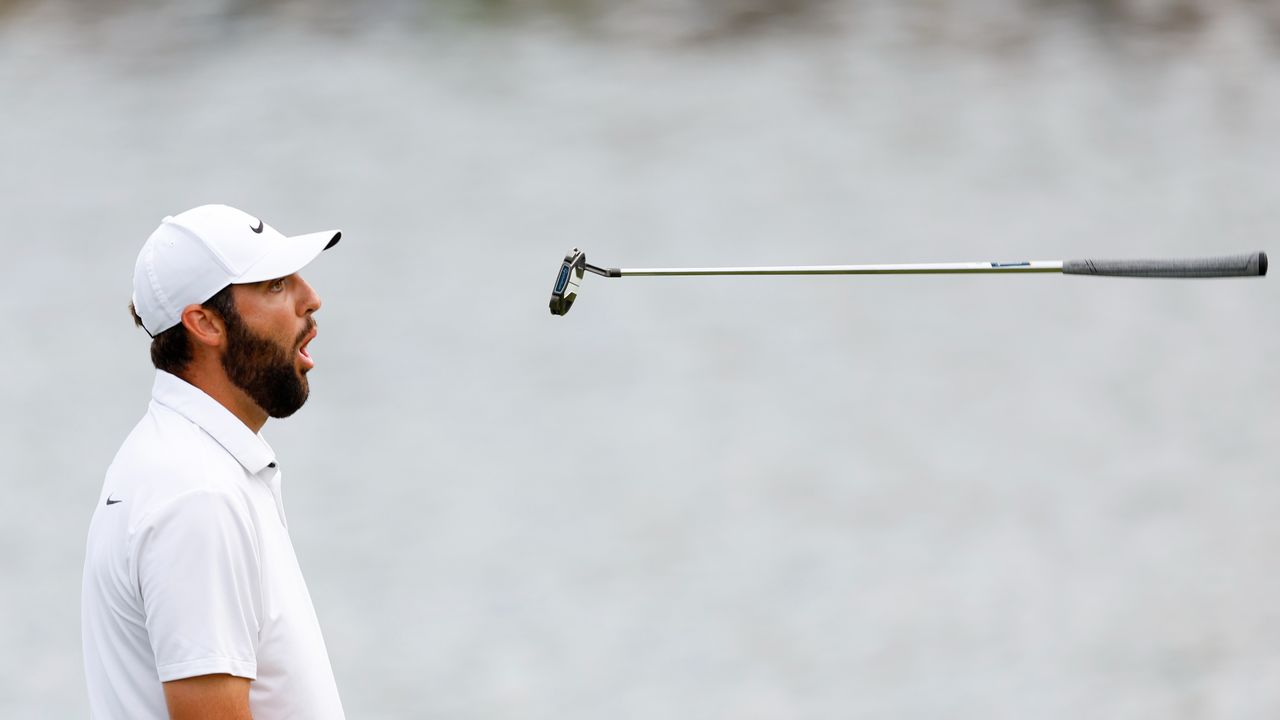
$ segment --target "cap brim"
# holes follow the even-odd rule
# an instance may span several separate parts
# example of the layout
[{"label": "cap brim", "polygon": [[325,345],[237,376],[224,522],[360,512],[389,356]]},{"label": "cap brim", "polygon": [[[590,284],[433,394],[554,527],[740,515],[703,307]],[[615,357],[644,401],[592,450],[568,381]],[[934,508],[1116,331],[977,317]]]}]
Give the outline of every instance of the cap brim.
[{"label": "cap brim", "polygon": [[341,237],[341,231],[330,230],[285,238],[253,265],[238,277],[232,280],[232,284],[245,284],[265,281],[287,276],[298,272],[311,262],[322,252],[337,244]]}]

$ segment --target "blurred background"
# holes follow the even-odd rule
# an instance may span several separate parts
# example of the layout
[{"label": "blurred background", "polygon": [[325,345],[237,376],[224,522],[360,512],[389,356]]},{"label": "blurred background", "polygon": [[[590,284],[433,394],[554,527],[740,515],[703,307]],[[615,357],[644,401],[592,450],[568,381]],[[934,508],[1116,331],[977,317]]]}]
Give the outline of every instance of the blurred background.
[{"label": "blurred background", "polygon": [[597,264],[630,267],[1177,256],[1280,250],[1280,2],[1212,0],[646,0],[85,2],[0,0],[0,406],[0,717],[85,718],[78,612],[84,537],[107,464],[150,398],[147,339],[126,314],[135,254],[162,216],[211,201],[237,205],[287,233],[342,227],[345,241],[305,272],[324,297],[309,406],[263,431],[282,459],[290,524],[350,718],[735,718],[1259,718],[1280,716],[1280,488],[1277,478],[1277,280],[1147,281],[1067,277],[587,279],[572,315],[553,319],[545,306],[561,257],[577,245]]}]

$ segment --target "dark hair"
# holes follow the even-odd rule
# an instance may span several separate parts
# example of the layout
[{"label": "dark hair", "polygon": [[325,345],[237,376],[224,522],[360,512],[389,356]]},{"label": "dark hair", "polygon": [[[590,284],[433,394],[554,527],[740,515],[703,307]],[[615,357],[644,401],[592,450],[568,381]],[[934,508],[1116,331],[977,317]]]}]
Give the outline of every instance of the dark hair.
[{"label": "dark hair", "polygon": [[[185,370],[194,355],[185,327],[180,324],[163,331],[153,337],[150,349],[150,354],[153,365],[158,369],[172,374],[178,374]],[[238,322],[239,316],[236,311],[231,285],[228,285],[202,304],[202,307],[215,311],[229,323]],[[142,327],[142,321],[136,310],[134,304],[130,302],[129,309],[136,326]]]}]

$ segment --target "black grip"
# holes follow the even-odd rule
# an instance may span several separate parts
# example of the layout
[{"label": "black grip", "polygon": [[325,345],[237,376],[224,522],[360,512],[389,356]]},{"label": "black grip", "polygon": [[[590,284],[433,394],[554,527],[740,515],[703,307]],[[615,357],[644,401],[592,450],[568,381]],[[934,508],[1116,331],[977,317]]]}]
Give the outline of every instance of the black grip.
[{"label": "black grip", "polygon": [[1265,251],[1254,254],[1182,259],[1144,260],[1070,260],[1063,263],[1063,274],[1158,278],[1197,278],[1265,276],[1267,271],[1267,257]]}]

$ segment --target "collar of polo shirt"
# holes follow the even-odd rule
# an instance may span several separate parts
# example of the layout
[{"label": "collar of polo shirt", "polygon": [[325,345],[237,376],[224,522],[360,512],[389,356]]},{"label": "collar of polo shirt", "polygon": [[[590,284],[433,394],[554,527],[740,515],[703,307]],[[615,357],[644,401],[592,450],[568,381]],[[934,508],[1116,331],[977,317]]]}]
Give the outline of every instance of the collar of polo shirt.
[{"label": "collar of polo shirt", "polygon": [[256,474],[269,467],[277,467],[274,452],[262,436],[252,431],[224,406],[198,388],[169,373],[157,371],[153,392],[154,399],[182,415],[203,429],[244,467],[249,473]]}]

